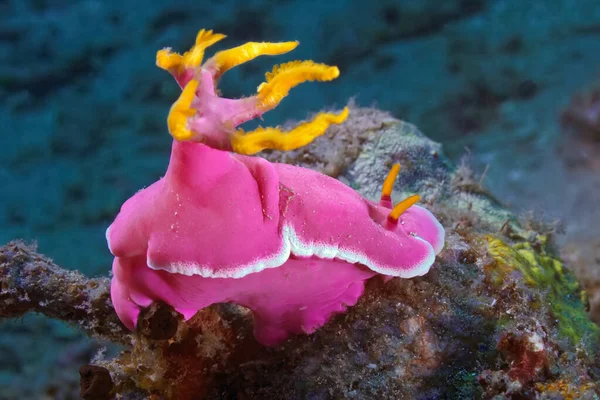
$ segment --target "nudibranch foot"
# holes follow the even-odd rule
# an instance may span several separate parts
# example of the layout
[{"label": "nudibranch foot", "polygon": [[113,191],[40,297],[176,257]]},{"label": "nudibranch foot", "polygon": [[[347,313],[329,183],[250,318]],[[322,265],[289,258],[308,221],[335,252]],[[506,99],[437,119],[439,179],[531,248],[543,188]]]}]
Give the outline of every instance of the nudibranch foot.
[{"label": "nudibranch foot", "polygon": [[128,328],[135,329],[141,308],[148,306],[153,301],[163,301],[184,314],[185,319],[191,318],[196,311],[215,303],[229,302],[248,308],[253,312],[256,338],[262,344],[272,346],[280,343],[292,334],[312,333],[326,323],[332,315],[345,311],[346,307],[354,305],[362,294],[365,281],[376,274],[367,268],[343,262],[316,258],[304,259],[291,258],[279,268],[268,269],[237,279],[215,278],[204,278],[200,276],[188,276],[153,270],[146,266],[143,256],[127,260],[116,259],[113,267],[114,275],[111,294],[117,313]]},{"label": "nudibranch foot", "polygon": [[[348,307],[354,306],[364,291],[365,281],[376,274],[363,267],[337,261],[313,259],[309,260],[296,260],[292,259],[278,269],[287,274],[287,284],[265,295],[266,299],[259,304],[248,305],[255,317],[255,338],[261,343],[268,346],[278,345],[292,334],[311,334],[323,326],[334,315],[345,312]],[[332,268],[336,268],[336,274],[329,274],[324,272]],[[304,289],[290,286],[294,282],[298,285],[305,285]],[[275,301],[277,306],[267,303]]]},{"label": "nudibranch foot", "polygon": [[111,300],[114,308],[121,321],[128,329],[133,331],[137,325],[137,321],[141,311],[141,307],[132,300],[129,292],[128,281],[122,277],[117,276],[114,272],[122,270],[119,264],[119,258],[115,257],[113,264],[113,277],[111,281]]}]

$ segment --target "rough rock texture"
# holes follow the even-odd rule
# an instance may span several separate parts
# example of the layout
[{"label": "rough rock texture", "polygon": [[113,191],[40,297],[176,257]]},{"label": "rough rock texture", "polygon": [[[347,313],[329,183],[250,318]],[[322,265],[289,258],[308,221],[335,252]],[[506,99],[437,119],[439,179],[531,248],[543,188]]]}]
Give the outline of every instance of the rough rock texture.
[{"label": "rough rock texture", "polygon": [[68,322],[79,324],[79,328],[94,337],[128,344],[128,332],[114,313],[110,299],[110,280],[106,278],[88,279],[78,272],[65,270],[59,267],[49,259],[35,252],[35,248],[17,241],[0,248],[0,318],[17,318],[29,312],[36,312]]},{"label": "rough rock texture", "polygon": [[[385,284],[378,278],[372,280],[358,304],[312,335],[295,337],[276,349],[264,349],[253,340],[251,315],[239,307],[220,305],[203,310],[187,323],[182,323],[179,316],[158,303],[141,316],[140,332],[131,337],[131,347],[114,360],[95,359],[93,367],[82,368],[82,391],[89,399],[106,392],[107,385],[133,399],[150,392],[158,398],[187,399],[230,399],[451,398],[567,398],[594,399],[600,394],[599,328],[587,317],[587,297],[566,265],[556,256],[552,243],[553,227],[545,227],[533,220],[517,220],[490,197],[464,164],[455,169],[442,154],[440,146],[423,136],[413,125],[385,118],[377,129],[365,131],[356,127],[377,126],[362,120],[372,118],[374,110],[354,109],[354,118],[339,128],[352,144],[361,137],[367,137],[359,152],[350,151],[337,166],[324,161],[330,152],[327,137],[319,138],[304,151],[312,157],[311,163],[334,173],[368,197],[376,197],[390,165],[398,161],[403,166],[394,192],[397,197],[417,191],[447,229],[447,245],[428,275],[410,280],[394,279]],[[14,278],[15,257],[10,255],[1,260],[3,304],[15,292],[11,282],[28,283]],[[38,311],[58,316],[45,308]],[[89,392],[94,386],[99,388],[96,394]]]}]

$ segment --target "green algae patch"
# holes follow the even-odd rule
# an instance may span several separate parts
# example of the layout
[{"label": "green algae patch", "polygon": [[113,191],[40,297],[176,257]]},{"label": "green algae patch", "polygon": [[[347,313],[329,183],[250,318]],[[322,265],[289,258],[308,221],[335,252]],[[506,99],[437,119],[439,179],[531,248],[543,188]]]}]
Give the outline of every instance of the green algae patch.
[{"label": "green algae patch", "polygon": [[479,374],[474,371],[461,370],[449,381],[450,385],[449,392],[456,398],[466,399],[469,398],[481,398],[483,394],[478,381]]},{"label": "green algae patch", "polygon": [[519,271],[523,276],[526,285],[539,291],[540,295],[529,304],[533,308],[539,308],[544,305],[548,306],[552,316],[556,319],[559,335],[569,340],[573,344],[578,344],[582,339],[600,336],[600,328],[589,319],[586,308],[587,294],[581,287],[574,275],[559,258],[554,257],[546,251],[547,237],[539,235],[534,245],[530,242],[520,242],[512,246],[496,238],[488,237],[488,253],[496,262],[487,266],[487,272],[492,274],[492,282],[498,283],[501,278],[511,271]]}]

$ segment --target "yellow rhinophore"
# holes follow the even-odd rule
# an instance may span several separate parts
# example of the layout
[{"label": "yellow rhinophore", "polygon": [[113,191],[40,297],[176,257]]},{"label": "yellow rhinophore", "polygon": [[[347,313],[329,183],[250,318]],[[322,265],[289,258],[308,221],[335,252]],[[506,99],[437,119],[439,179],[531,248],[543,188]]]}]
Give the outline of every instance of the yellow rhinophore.
[{"label": "yellow rhinophore", "polygon": [[259,101],[259,108],[269,110],[277,106],[282,99],[288,94],[290,89],[301,83],[308,81],[329,81],[338,77],[340,72],[336,66],[329,66],[308,60],[306,61],[294,61],[275,66],[272,71],[266,73],[266,82],[261,83],[257,89],[258,94],[256,96]]},{"label": "yellow rhinophore", "polygon": [[346,120],[349,112],[348,107],[345,107],[340,114],[326,113],[319,113],[312,121],[302,123],[290,131],[286,132],[282,132],[279,128],[264,128],[260,127],[256,130],[245,133],[240,130],[235,132],[231,139],[231,143],[233,151],[240,154],[251,155],[266,149],[273,149],[285,151],[296,149],[306,145],[313,141],[318,136],[322,135],[331,124],[339,124]]},{"label": "yellow rhinophore", "polygon": [[[278,128],[260,128],[246,133],[242,130],[234,131],[235,126],[261,115],[277,106],[293,87],[307,81],[329,81],[338,77],[341,71],[336,67],[310,61],[294,61],[275,66],[271,71],[266,73],[266,80],[258,86],[256,95],[249,98],[223,101],[216,87],[219,77],[228,70],[262,55],[277,55],[286,53],[296,48],[300,44],[296,41],[274,43],[268,42],[249,42],[231,49],[219,51],[202,65],[205,49],[226,37],[212,31],[203,29],[197,35],[195,45],[181,56],[169,48],[158,51],[156,61],[159,67],[172,73],[180,85],[185,87],[181,95],[172,107],[168,117],[168,124],[171,135],[178,140],[191,140],[198,139],[189,127],[188,118],[195,115],[197,109],[210,127],[221,131],[210,133],[216,135],[221,134],[230,141],[231,149],[237,153],[250,155],[266,149],[291,150],[307,145],[317,137],[323,134],[331,124],[339,124],[346,120],[349,111],[347,107],[339,114],[319,113],[312,121],[302,123],[288,132],[283,132]],[[201,101],[194,103],[196,93]],[[202,79],[202,87],[198,84]]]},{"label": "yellow rhinophore", "polygon": [[156,65],[162,69],[170,71],[174,68],[179,68],[182,62],[182,55],[172,52],[170,48],[165,48],[157,52],[156,59]]},{"label": "yellow rhinophore", "polygon": [[188,51],[181,55],[172,52],[170,48],[163,49],[157,52],[156,61],[157,66],[163,69],[170,71],[175,67],[179,73],[186,68],[194,68],[199,66],[202,62],[204,56],[204,52],[206,48],[225,38],[227,35],[213,33],[212,29],[207,31],[202,28],[197,35],[195,45]]},{"label": "yellow rhinophore", "polygon": [[234,48],[218,52],[207,62],[207,66],[215,66],[214,79],[218,79],[224,73],[230,69],[263,55],[279,55],[284,54],[296,48],[300,42],[297,41],[274,43],[266,42],[249,42]]},{"label": "yellow rhinophore", "polygon": [[[250,155],[266,149],[273,149],[285,151],[299,148],[308,144],[324,133],[331,124],[340,124],[347,119],[349,111],[347,106],[340,114],[320,113],[311,121],[302,123],[290,131],[284,133],[278,128],[261,128],[245,133],[241,130],[236,131],[231,138],[232,148],[236,153]],[[309,61],[294,61],[275,66],[271,72],[266,73],[266,81],[258,86],[255,98],[257,100],[256,107],[263,112],[276,107],[283,98],[288,95],[290,89],[305,81],[330,81],[340,76],[338,67],[316,63]]]},{"label": "yellow rhinophore", "polygon": [[193,136],[193,132],[187,127],[187,119],[196,114],[196,110],[191,107],[197,89],[199,84],[198,80],[192,79],[185,87],[180,96],[171,107],[167,120],[168,128],[171,135],[177,140],[190,140]]}]

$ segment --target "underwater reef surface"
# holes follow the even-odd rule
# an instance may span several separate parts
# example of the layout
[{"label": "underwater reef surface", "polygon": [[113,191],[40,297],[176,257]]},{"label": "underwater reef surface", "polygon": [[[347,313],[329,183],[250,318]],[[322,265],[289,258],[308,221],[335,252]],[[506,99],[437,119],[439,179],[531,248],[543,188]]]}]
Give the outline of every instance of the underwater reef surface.
[{"label": "underwater reef surface", "polygon": [[[0,126],[2,130],[0,151],[3,191],[0,201],[0,243],[19,238],[37,241],[41,250],[69,268],[84,268],[87,275],[103,273],[110,258],[103,239],[106,228],[126,198],[161,175],[169,149],[165,126],[166,111],[178,93],[155,66],[155,51],[166,46],[188,48],[188,40],[201,26],[227,32],[231,42],[301,40],[294,55],[340,66],[341,78],[326,88],[315,84],[300,88],[267,117],[267,123],[305,118],[305,110],[345,104],[351,96],[361,105],[374,105],[415,124],[444,145],[454,162],[467,152],[474,168],[493,193],[517,213],[532,211],[539,217],[561,220],[566,235],[558,239],[582,265],[580,276],[591,291],[599,285],[593,271],[598,268],[597,257],[588,257],[590,246],[597,247],[600,234],[600,213],[595,210],[600,200],[600,176],[588,161],[600,157],[597,146],[575,146],[559,118],[575,93],[588,91],[600,76],[600,10],[596,0],[541,0],[534,4],[517,0],[446,0],[399,1],[355,2],[309,0],[284,2],[226,0],[214,3],[155,0],[150,4],[131,1],[6,0],[0,3]],[[260,81],[259,71],[268,70],[273,61],[264,59],[229,73],[223,81],[223,95],[234,97],[252,92]],[[592,296],[592,311],[600,310],[600,296]]]},{"label": "underwater reef surface", "polygon": [[252,319],[249,311],[233,305],[215,305],[200,311],[187,323],[166,305],[154,304],[142,315],[138,332],[132,335],[120,324],[109,301],[108,278],[89,279],[78,273],[62,269],[20,241],[0,248],[0,317],[15,317],[32,310],[74,323],[90,335],[126,346],[116,359],[100,355],[80,369],[83,398],[101,399],[120,392],[125,399],[145,398],[150,393],[157,399],[246,399],[483,398],[597,399],[600,394],[600,328],[589,319],[587,295],[555,250],[553,229],[533,220],[519,220],[489,195],[465,165],[453,166],[442,152],[442,147],[424,136],[414,125],[402,122],[379,110],[352,107],[348,120],[293,154],[273,151],[266,155],[271,161],[297,162],[333,175],[373,200],[379,196],[381,179],[395,162],[403,165],[394,190],[399,197],[416,191],[422,195],[422,205],[434,212],[446,229],[446,246],[427,275],[413,279],[371,280],[360,302],[310,336],[296,336],[279,347],[269,349],[257,344],[252,333]]}]

